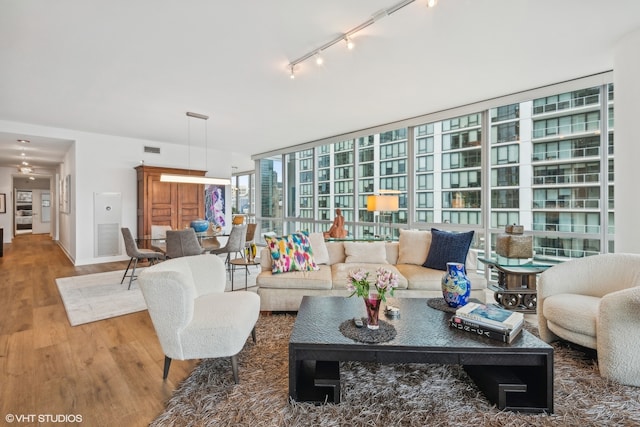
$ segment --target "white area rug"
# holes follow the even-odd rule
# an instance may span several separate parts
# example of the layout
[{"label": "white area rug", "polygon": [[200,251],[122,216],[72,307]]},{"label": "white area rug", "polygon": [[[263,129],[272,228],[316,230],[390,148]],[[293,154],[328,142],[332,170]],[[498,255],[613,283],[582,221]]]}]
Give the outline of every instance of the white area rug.
[{"label": "white area rug", "polygon": [[[135,279],[132,284],[131,290],[127,290],[129,278],[125,279],[124,283],[120,284],[125,270],[61,278],[55,280],[65,308],[70,324],[74,326],[146,310],[146,304]],[[237,268],[234,275],[234,290],[244,290],[245,282],[245,268]],[[255,291],[255,280],[260,267],[250,267],[250,272],[247,276],[247,285],[250,290]],[[231,283],[229,275],[227,275],[226,291],[231,291]],[[141,272],[143,268],[137,268],[136,273]]]},{"label": "white area rug", "polygon": [[120,284],[125,270],[55,279],[65,307],[70,324],[73,326],[141,311],[147,308],[141,292],[134,280],[131,290],[127,290],[129,279]]}]

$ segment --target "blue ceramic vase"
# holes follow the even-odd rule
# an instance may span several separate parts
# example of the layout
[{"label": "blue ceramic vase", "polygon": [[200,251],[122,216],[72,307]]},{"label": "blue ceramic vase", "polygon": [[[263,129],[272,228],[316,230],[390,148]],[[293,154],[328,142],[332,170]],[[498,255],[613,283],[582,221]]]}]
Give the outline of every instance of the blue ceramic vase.
[{"label": "blue ceramic vase", "polygon": [[447,265],[447,270],[442,279],[442,290],[444,299],[449,306],[456,308],[466,305],[469,299],[471,288],[471,283],[466,274],[465,266],[461,263],[449,262]]},{"label": "blue ceramic vase", "polygon": [[209,226],[209,222],[205,220],[200,219],[191,221],[190,225],[195,231],[196,232],[202,232],[207,231]]}]

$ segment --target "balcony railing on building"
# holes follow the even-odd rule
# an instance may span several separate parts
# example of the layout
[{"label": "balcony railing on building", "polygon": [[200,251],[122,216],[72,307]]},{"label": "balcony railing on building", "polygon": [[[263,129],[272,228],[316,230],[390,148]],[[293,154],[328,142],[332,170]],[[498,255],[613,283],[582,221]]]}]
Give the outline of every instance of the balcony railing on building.
[{"label": "balcony railing on building", "polygon": [[533,107],[533,113],[534,115],[547,113],[584,107],[590,105],[599,104],[600,100],[599,94],[594,94],[586,96],[570,99]]},{"label": "balcony railing on building", "polygon": [[533,185],[565,184],[599,183],[600,175],[599,173],[579,173],[577,174],[560,174],[548,175],[534,176],[532,181]]}]

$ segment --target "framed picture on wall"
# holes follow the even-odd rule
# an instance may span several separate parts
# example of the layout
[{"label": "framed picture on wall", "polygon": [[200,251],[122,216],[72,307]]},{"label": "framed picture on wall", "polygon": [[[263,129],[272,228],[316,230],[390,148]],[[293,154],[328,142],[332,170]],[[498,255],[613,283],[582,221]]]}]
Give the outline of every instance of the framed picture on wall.
[{"label": "framed picture on wall", "polygon": [[218,226],[224,227],[226,224],[225,186],[211,185],[205,185],[205,219],[210,222]]},{"label": "framed picture on wall", "polygon": [[[6,213],[6,194],[4,193],[0,193],[0,213]],[[1,245],[1,241],[0,243]]]},{"label": "framed picture on wall", "polygon": [[16,202],[21,203],[31,203],[32,201],[32,192],[30,191],[24,191],[18,190],[16,193]]},{"label": "framed picture on wall", "polygon": [[70,194],[71,176],[67,174],[64,179],[61,179],[60,186],[61,186],[60,193],[60,211],[64,213],[70,213]]}]

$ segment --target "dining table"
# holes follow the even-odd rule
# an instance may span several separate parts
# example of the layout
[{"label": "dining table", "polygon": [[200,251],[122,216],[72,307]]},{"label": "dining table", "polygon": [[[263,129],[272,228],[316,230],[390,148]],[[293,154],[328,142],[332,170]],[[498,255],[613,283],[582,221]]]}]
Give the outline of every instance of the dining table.
[{"label": "dining table", "polygon": [[[218,249],[221,245],[221,244],[217,237],[228,237],[228,235],[221,232],[211,231],[210,230],[203,232],[196,232],[196,235],[200,244],[206,252],[208,252],[214,249]],[[166,254],[166,238],[162,237],[147,235],[145,235],[136,239],[137,243],[140,248],[145,248],[154,250]]]}]

